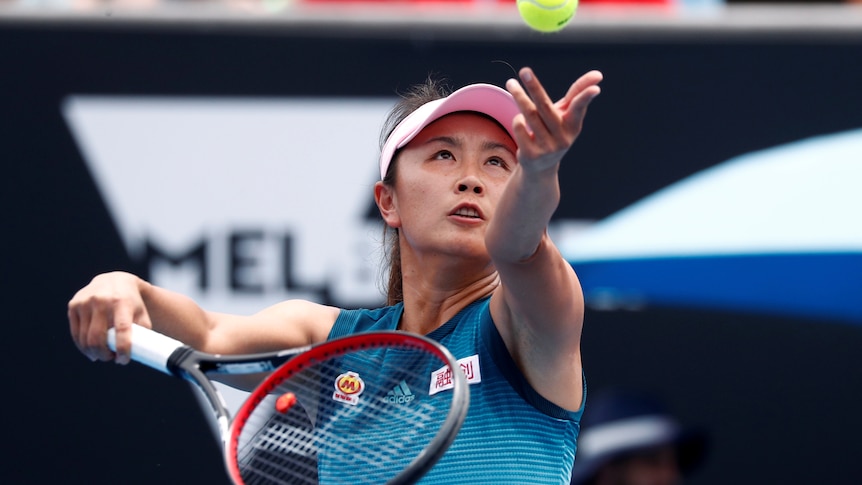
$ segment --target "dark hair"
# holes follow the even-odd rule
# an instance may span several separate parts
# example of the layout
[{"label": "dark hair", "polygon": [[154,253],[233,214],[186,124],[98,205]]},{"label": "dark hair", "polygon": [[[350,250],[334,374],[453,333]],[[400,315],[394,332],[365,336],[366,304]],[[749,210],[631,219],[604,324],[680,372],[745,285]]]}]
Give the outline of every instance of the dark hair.
[{"label": "dark hair", "polygon": [[[381,131],[380,144],[381,149],[398,124],[402,122],[407,116],[426,103],[448,96],[452,90],[441,80],[435,79],[429,76],[424,83],[412,86],[391,109],[385,121]],[[386,285],[387,305],[393,305],[403,301],[403,284],[398,230],[384,224],[384,232],[383,237],[384,251],[383,264],[388,266],[388,281]],[[394,185],[397,169],[397,159],[401,151],[399,150],[394,153],[383,182],[390,187]]]}]

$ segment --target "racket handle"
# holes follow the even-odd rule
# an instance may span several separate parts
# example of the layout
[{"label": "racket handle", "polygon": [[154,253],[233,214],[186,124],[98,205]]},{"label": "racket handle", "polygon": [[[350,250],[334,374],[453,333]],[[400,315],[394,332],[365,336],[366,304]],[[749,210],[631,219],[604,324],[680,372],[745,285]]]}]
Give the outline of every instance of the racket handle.
[{"label": "racket handle", "polygon": [[[131,325],[131,359],[137,362],[170,375],[174,375],[168,368],[168,359],[178,348],[186,346],[182,342],[139,325]],[[114,328],[109,328],[107,336],[108,346],[112,351],[116,351],[116,332]]]}]

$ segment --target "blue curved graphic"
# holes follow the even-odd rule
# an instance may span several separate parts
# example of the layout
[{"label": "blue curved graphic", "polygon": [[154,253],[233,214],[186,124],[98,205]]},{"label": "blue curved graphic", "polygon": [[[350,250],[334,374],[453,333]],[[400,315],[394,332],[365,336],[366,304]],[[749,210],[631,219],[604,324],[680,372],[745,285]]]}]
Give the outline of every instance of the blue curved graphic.
[{"label": "blue curved graphic", "polygon": [[670,186],[593,225],[561,244],[562,252],[579,273],[589,305],[599,308],[635,308],[645,305],[712,308],[841,321],[862,324],[862,136],[862,129],[817,137],[737,157]]}]

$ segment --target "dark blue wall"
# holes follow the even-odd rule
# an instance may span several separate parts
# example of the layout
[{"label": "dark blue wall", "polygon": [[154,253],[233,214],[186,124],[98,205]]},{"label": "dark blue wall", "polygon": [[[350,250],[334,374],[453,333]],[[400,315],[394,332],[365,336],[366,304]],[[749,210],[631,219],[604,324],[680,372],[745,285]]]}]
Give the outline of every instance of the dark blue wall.
[{"label": "dark blue wall", "polygon": [[[241,95],[245,96],[312,95],[386,96],[435,72],[447,76],[455,86],[480,81],[503,84],[516,66],[532,65],[553,94],[561,95],[570,81],[587,69],[600,68],[607,77],[572,161],[563,166],[564,194],[560,217],[599,219],[670,183],[739,154],[811,136],[862,127],[862,36],[752,33],[649,35],[630,42],[614,35],[545,37],[518,30],[461,31],[452,28],[316,30],[273,24],[260,28],[194,23],[176,25],[45,22],[0,22],[0,153],[2,157],[2,275],[5,436],[8,450],[0,482],[113,484],[226,483],[218,452],[186,386],[140,368],[88,363],[67,337],[66,303],[95,273],[116,268],[136,271],[62,119],[59,101],[68,94]],[[649,308],[638,312],[588,312],[583,348],[591,390],[617,384],[652,388],[667,397],[685,420],[713,429],[713,454],[691,484],[754,483],[859,483],[862,464],[855,456],[862,427],[857,410],[862,404],[862,329],[832,322],[679,309]]]}]

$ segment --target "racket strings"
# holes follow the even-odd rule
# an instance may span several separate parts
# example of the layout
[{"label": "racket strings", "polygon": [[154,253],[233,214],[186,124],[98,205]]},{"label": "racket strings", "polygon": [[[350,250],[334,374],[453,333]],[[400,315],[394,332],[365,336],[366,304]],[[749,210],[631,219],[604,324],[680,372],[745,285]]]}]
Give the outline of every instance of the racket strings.
[{"label": "racket strings", "polygon": [[286,393],[294,393],[297,403],[285,413],[278,412],[270,399],[265,399],[251,414],[240,437],[237,457],[245,484],[249,485],[333,483],[382,484],[394,477],[425,449],[444,419],[451,405],[449,393],[428,394],[432,371],[439,369],[443,361],[413,348],[399,351],[363,351],[318,362],[290,375],[271,394],[275,398]]},{"label": "racket strings", "polygon": [[288,414],[283,415],[279,413],[270,415],[266,423],[250,438],[249,443],[243,450],[243,457],[240,463],[246,485],[259,485],[281,483],[317,483],[317,453],[312,440],[313,429],[310,422]]}]

